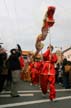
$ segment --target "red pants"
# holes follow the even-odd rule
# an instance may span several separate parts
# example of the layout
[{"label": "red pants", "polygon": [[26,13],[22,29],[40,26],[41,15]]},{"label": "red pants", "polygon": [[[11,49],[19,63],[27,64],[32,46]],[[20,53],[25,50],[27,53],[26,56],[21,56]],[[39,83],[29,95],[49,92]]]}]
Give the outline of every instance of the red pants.
[{"label": "red pants", "polygon": [[56,97],[55,84],[55,76],[53,75],[41,75],[40,78],[40,83],[41,89],[44,94],[48,93],[47,92],[48,82],[49,84],[49,90],[50,88],[49,97],[50,99],[54,99]]},{"label": "red pants", "polygon": [[39,84],[39,73],[37,72],[32,72],[31,75],[31,80],[32,84],[35,84],[33,85],[38,84]]}]

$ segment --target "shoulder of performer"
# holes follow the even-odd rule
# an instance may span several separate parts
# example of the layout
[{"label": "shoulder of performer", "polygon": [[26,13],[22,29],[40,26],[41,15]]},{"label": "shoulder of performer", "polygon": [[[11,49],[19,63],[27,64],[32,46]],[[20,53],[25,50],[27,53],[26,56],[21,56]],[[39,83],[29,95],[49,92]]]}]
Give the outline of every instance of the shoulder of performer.
[{"label": "shoulder of performer", "polygon": [[51,61],[55,63],[56,61],[57,63],[58,58],[56,54],[54,53],[53,52]]},{"label": "shoulder of performer", "polygon": [[46,57],[47,59],[50,54],[50,49],[47,49],[43,54],[43,58],[45,61]]}]

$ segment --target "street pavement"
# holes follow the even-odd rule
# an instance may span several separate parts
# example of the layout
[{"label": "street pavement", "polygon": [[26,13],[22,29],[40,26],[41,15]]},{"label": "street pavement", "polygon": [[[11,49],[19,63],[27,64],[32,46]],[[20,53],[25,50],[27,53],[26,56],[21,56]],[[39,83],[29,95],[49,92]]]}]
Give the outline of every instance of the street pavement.
[{"label": "street pavement", "polygon": [[41,108],[39,107],[44,108],[71,108],[71,89],[65,89],[61,86],[63,85],[60,85],[56,84],[56,98],[52,103],[49,99],[49,93],[47,93],[45,97],[43,96],[41,90],[39,86],[34,86],[29,83],[31,82],[20,81],[20,87],[18,87],[18,92],[20,96],[21,97],[11,97],[10,95],[10,91],[2,91],[0,94],[0,108]]}]

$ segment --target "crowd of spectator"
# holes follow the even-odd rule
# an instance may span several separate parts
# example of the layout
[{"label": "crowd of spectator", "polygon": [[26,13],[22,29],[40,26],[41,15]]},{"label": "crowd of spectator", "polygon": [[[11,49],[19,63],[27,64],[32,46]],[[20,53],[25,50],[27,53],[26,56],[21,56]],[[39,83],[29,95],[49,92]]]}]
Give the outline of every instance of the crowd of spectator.
[{"label": "crowd of spectator", "polygon": [[19,47],[10,50],[10,54],[8,58],[6,51],[0,46],[0,92],[3,90],[5,82],[6,82],[6,87],[4,87],[8,90],[9,88],[11,91],[11,96],[14,97],[18,97],[19,96],[17,90],[18,85],[19,87],[20,73],[24,66],[24,60],[21,53],[21,50],[18,44],[17,46]]},{"label": "crowd of spectator", "polygon": [[[21,76],[20,78],[20,74],[22,71],[26,71],[22,74],[24,75],[23,81],[25,77],[25,75],[29,75],[29,77],[31,77],[30,74],[26,74],[28,73],[28,70],[26,70],[24,69],[25,65],[24,63],[24,59],[22,55],[22,51],[19,45],[16,46],[18,47],[10,50],[10,54],[8,58],[8,55],[5,49],[0,45],[0,93],[4,88],[4,83],[5,85],[5,90],[10,90],[11,92],[11,96],[13,97],[17,97],[19,96],[17,90],[18,85],[19,87],[19,83]],[[57,63],[55,64],[56,76],[56,83],[62,85],[65,89],[69,89],[71,87],[70,80],[71,66],[71,62],[69,61],[65,58],[64,58],[61,63]],[[30,54],[27,59],[28,59],[26,63],[26,67],[27,65],[26,69],[27,69],[28,66],[29,68],[29,62],[30,62],[29,58]],[[39,62],[38,60],[37,62]],[[31,78],[30,79],[31,81]]]}]

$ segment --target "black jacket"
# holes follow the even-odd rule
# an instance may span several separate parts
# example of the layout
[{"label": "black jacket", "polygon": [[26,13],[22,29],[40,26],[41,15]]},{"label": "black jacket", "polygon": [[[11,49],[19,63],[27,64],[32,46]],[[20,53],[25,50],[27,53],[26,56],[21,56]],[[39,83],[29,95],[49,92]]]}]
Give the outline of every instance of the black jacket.
[{"label": "black jacket", "polygon": [[17,70],[21,69],[19,58],[17,55],[17,53],[15,54],[11,54],[8,60],[9,64],[9,69],[12,70]]}]

